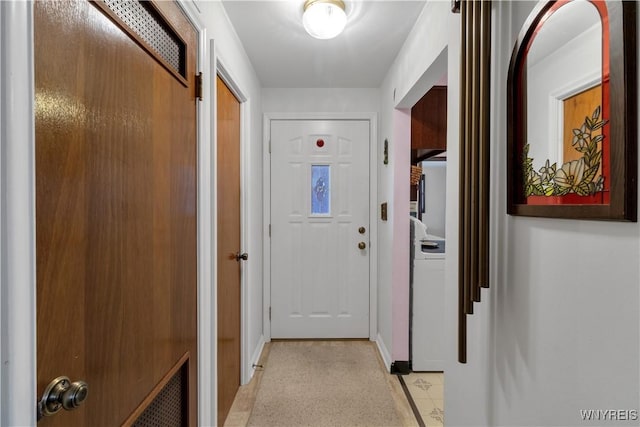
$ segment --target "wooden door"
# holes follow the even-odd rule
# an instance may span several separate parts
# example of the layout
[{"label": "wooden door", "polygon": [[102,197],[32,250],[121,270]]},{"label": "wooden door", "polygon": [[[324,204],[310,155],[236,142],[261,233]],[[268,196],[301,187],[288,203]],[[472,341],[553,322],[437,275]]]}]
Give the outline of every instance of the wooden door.
[{"label": "wooden door", "polygon": [[223,426],[240,384],[240,363],[241,275],[241,261],[236,258],[241,250],[240,213],[240,103],[221,79],[217,76],[217,231],[217,264],[218,268],[217,291],[217,325],[218,336],[217,343],[218,369],[218,425]]},{"label": "wooden door", "polygon": [[271,338],[369,338],[369,235],[369,151],[370,143],[369,120],[271,120],[271,218],[272,226],[271,249]]},{"label": "wooden door", "polygon": [[[593,112],[598,108],[602,106],[602,87],[599,83],[598,85],[563,100],[563,157],[557,165],[558,169],[565,163],[582,158],[585,154],[579,150],[580,144],[573,145],[575,135],[573,130],[580,129],[585,121],[585,117],[592,117]],[[597,129],[590,134],[594,137],[602,134],[602,129]],[[596,176],[602,175],[602,166],[601,165]],[[598,149],[602,150],[602,144],[598,143]]]},{"label": "wooden door", "polygon": [[[36,154],[37,360],[37,387],[41,394],[52,379],[62,375],[88,382],[88,398],[74,411],[63,410],[38,422],[42,426],[117,426],[158,414],[163,425],[196,425],[197,417],[196,133],[195,67],[196,33],[175,2],[147,2],[34,1],[35,42]],[[177,408],[173,415],[161,412],[168,408]]]}]

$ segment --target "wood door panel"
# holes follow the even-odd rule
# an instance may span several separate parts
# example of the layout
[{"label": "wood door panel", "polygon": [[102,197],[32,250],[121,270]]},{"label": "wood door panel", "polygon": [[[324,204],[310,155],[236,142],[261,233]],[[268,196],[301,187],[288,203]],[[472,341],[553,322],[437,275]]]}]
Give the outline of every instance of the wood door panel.
[{"label": "wood door panel", "polygon": [[[38,393],[42,392],[49,382],[61,374],[74,378],[85,378],[85,336],[84,287],[87,272],[86,263],[82,262],[88,242],[85,238],[87,225],[86,214],[85,166],[83,162],[86,154],[83,105],[81,100],[70,96],[84,86],[84,72],[73,59],[74,54],[84,55],[84,39],[77,38],[69,41],[67,51],[56,48],[55,38],[42,36],[52,32],[62,24],[61,3],[50,3],[48,12],[35,3],[34,18],[38,26],[35,35],[35,52],[61,50],[57,56],[35,55],[36,107],[35,111],[36,131],[36,166],[41,172],[47,163],[47,173],[36,173],[36,213],[52,212],[46,221],[38,220],[36,224],[37,276],[38,289],[37,302],[37,360],[59,361],[61,353],[65,355],[64,373],[55,364],[38,364],[37,373]],[[68,424],[85,425],[84,411],[77,411],[66,416]],[[66,12],[83,19],[86,15],[79,4],[72,4]],[[45,71],[54,68],[69,77],[61,81]]]},{"label": "wood door panel", "polygon": [[[599,83],[598,85],[583,91],[568,98],[563,100],[563,136],[562,140],[563,150],[563,157],[557,165],[558,170],[565,163],[582,158],[584,154],[576,150],[572,144],[574,136],[573,129],[579,129],[585,121],[585,117],[591,117],[596,108],[602,105],[602,87]],[[592,132],[593,137],[602,134],[602,129],[598,129]],[[601,166],[597,174],[602,174]],[[597,146],[601,147],[601,143]]]},{"label": "wood door panel", "polygon": [[185,352],[189,352],[189,409],[191,424],[197,421],[196,274],[196,113],[192,74],[195,61],[196,35],[177,5],[167,2],[159,5],[167,17],[184,21],[176,26],[188,46],[188,89],[180,83],[94,5],[84,2],[34,2],[36,53],[36,173],[38,320],[38,389],[41,393],[51,379],[61,375],[87,380],[90,396],[81,408],[41,420],[40,425],[119,425],[134,411]]},{"label": "wood door panel", "polygon": [[240,384],[240,319],[241,275],[240,265],[234,255],[241,250],[240,219],[240,104],[233,94],[219,77],[217,77],[217,193],[218,209],[217,245],[218,285],[217,295],[218,367],[218,425],[223,426]]}]

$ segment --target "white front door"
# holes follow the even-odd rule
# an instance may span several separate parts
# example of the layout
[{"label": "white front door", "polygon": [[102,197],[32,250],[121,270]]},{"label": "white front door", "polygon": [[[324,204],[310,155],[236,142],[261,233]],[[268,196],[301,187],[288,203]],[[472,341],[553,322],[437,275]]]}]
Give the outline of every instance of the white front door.
[{"label": "white front door", "polygon": [[369,333],[369,170],[370,124],[368,120],[271,120],[271,319],[271,337],[276,338],[367,338]]}]

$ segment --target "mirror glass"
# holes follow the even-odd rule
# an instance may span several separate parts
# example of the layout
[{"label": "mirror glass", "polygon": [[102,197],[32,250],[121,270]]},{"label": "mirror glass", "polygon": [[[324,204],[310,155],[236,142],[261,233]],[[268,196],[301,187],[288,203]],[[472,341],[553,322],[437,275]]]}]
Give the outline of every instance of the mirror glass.
[{"label": "mirror glass", "polygon": [[532,9],[517,37],[509,66],[507,82],[507,214],[539,217],[637,221],[637,34],[637,19],[640,2],[615,0],[540,0]]},{"label": "mirror glass", "polygon": [[526,85],[526,142],[523,155],[525,178],[524,197],[540,196],[540,203],[550,204],[583,203],[603,203],[602,197],[605,187],[605,178],[603,174],[603,142],[606,136],[606,127],[608,116],[608,102],[603,103],[603,80],[603,68],[603,31],[600,12],[593,2],[576,0],[562,4],[559,8],[549,10],[546,16],[541,19],[529,44],[524,68]]}]

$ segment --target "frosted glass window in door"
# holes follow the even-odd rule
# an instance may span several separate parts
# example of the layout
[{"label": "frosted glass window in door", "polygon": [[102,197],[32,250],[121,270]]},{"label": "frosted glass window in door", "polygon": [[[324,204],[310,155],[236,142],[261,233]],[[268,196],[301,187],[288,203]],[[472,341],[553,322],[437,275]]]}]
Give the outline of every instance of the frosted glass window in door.
[{"label": "frosted glass window in door", "polygon": [[326,215],[330,214],[330,202],[331,198],[330,185],[330,165],[311,165],[311,215]]}]

